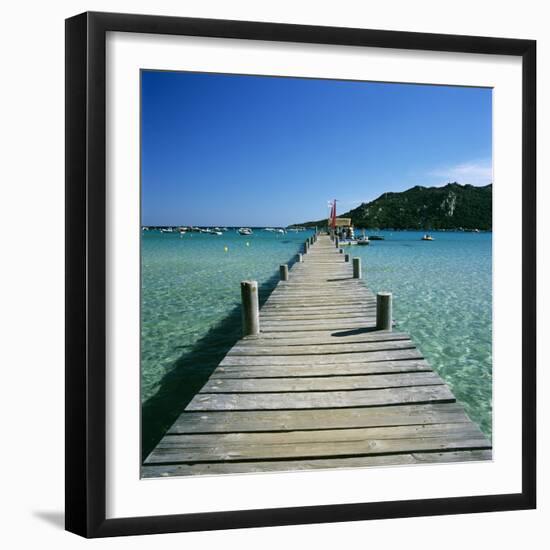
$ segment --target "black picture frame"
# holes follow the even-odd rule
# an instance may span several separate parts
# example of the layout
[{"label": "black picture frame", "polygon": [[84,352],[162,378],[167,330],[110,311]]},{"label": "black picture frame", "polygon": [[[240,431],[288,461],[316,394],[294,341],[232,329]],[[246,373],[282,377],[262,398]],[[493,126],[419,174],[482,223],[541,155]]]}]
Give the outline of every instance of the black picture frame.
[{"label": "black picture frame", "polygon": [[[450,35],[203,19],[106,13],[84,13],[66,20],[66,424],[66,530],[87,537],[98,537],[300,524],[528,509],[536,507],[536,163],[536,42],[532,40]],[[523,119],[522,124],[522,278],[522,492],[511,494],[301,507],[106,519],[106,412],[106,332],[106,152],[106,119],[105,101],[106,79],[106,35],[107,31],[228,38],[337,45],[345,45],[517,56],[522,60]]]}]

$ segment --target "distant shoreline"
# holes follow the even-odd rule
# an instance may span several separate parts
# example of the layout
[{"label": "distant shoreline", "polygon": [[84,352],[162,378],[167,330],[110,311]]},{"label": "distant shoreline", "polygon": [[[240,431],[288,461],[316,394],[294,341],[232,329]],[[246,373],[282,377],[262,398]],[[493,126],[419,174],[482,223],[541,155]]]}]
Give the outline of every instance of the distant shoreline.
[{"label": "distant shoreline", "polygon": [[[437,229],[428,227],[416,228],[368,227],[353,226],[357,230],[363,230],[375,233],[380,231],[401,232],[452,232],[461,233],[465,232],[482,233],[492,233],[493,229],[480,229],[475,227],[471,228],[467,227],[461,228],[441,228]],[[249,225],[227,226],[223,226],[229,230],[237,230],[243,227],[247,227],[254,230],[264,230],[269,227],[280,228],[287,230],[294,230],[298,227],[302,227],[306,230],[311,230],[316,227],[321,230],[328,228],[326,227],[303,224],[299,226],[253,226]],[[183,227],[187,228],[192,226],[177,225],[141,225],[142,229],[154,230],[169,229],[176,230]],[[221,226],[209,225],[195,225],[191,227],[202,229],[210,229]]]}]

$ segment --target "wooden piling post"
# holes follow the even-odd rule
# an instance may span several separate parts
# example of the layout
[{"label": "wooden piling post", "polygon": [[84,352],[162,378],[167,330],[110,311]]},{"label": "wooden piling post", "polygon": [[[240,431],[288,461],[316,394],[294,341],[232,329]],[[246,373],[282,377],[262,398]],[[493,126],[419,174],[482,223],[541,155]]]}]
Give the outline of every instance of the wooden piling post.
[{"label": "wooden piling post", "polygon": [[350,255],[349,254],[345,254],[345,258],[344,256],[345,262],[349,262],[350,258]]},{"label": "wooden piling post", "polygon": [[298,263],[302,263],[303,261],[303,257],[302,253],[298,253],[297,255],[297,259]]},{"label": "wooden piling post", "polygon": [[242,322],[243,336],[259,335],[260,331],[259,308],[258,285],[257,281],[241,281],[241,288],[242,310]]},{"label": "wooden piling post", "polygon": [[306,239],[305,244],[304,253],[307,254],[309,250],[309,243]]},{"label": "wooden piling post", "polygon": [[336,248],[339,248],[339,237],[337,236],[335,236],[335,240],[334,240]]},{"label": "wooden piling post", "polygon": [[339,251],[340,254],[343,254],[344,251],[343,248],[340,248]]},{"label": "wooden piling post", "polygon": [[392,331],[392,292],[379,292],[377,295],[376,326],[377,330],[383,330]]},{"label": "wooden piling post", "polygon": [[357,257],[353,258],[353,278],[360,279],[362,275],[361,274],[361,259]]},{"label": "wooden piling post", "polygon": [[286,264],[281,264],[280,267],[280,280],[283,281],[288,281],[289,277],[288,269],[288,265]]}]

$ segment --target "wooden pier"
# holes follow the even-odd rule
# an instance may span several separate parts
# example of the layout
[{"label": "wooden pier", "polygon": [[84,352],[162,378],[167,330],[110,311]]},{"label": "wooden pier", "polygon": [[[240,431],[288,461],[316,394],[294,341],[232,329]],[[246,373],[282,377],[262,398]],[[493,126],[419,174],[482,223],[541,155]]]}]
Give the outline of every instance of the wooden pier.
[{"label": "wooden pier", "polygon": [[391,308],[388,315],[388,297],[379,297],[377,326],[377,299],[361,278],[361,264],[356,260],[349,262],[328,236],[320,235],[306,246],[305,252],[290,270],[281,269],[281,280],[259,312],[259,334],[245,337],[235,344],[146,460],[141,475],[147,477],[358,467],[480,460],[492,459],[491,444],[477,426],[470,420],[445,383],[432,369],[406,333],[392,330]]}]

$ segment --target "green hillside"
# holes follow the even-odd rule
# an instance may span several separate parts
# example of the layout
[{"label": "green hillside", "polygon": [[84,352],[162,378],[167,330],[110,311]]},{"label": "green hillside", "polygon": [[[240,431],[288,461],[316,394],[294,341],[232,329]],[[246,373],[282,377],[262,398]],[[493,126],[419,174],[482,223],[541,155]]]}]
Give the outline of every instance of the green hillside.
[{"label": "green hillside", "polygon": [[[358,228],[379,228],[436,230],[441,229],[471,229],[492,230],[492,184],[481,187],[459,184],[455,182],[441,187],[429,187],[417,186],[402,192],[387,192],[371,202],[363,204],[345,213],[339,213],[339,217],[350,217],[354,226]],[[297,224],[303,226],[326,226],[327,219]]]}]

